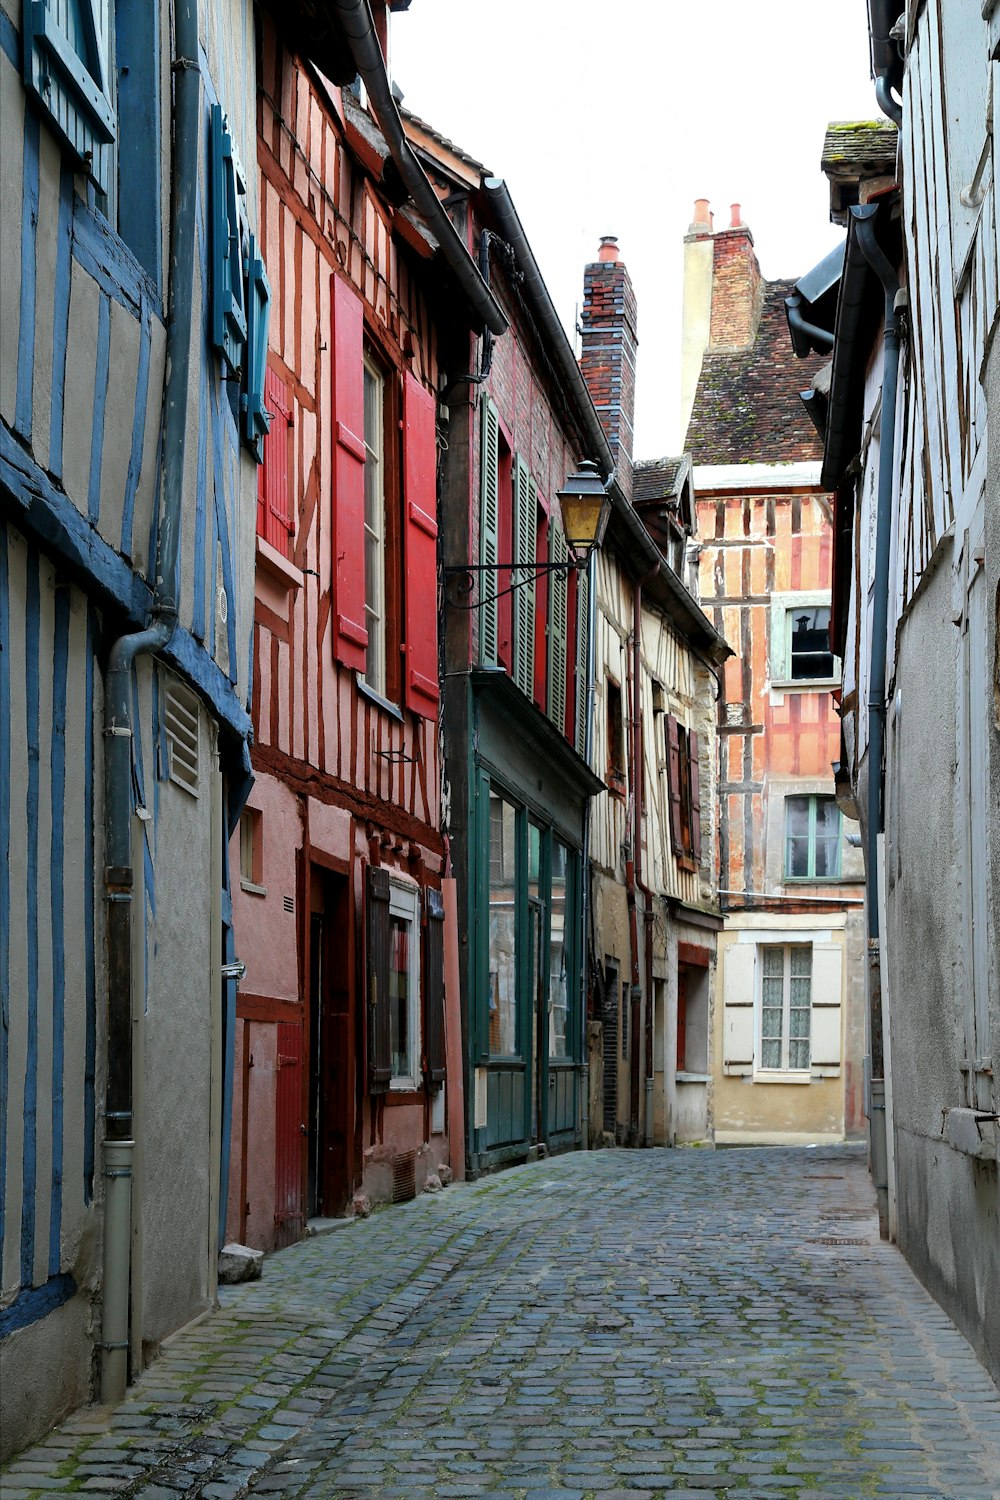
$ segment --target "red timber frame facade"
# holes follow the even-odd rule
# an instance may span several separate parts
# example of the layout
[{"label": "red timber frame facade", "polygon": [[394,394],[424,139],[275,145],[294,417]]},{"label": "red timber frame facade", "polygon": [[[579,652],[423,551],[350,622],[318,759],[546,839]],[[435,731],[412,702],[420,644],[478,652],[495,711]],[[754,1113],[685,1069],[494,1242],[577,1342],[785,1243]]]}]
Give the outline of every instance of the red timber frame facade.
[{"label": "red timber frame facade", "polygon": [[271,17],[261,22],[257,125],[261,231],[274,295],[266,389],[271,416],[259,491],[252,706],[254,785],[233,854],[235,918],[246,972],[238,999],[228,1238],[270,1250],[301,1237],[310,1218],[343,1215],[359,1203],[411,1196],[451,1161],[450,1136],[462,1157],[461,1069],[447,1019],[458,998],[444,983],[455,920],[441,832],[438,738],[436,334],[427,298],[430,249],[379,186],[383,166],[354,96],[327,83],[285,47]]}]

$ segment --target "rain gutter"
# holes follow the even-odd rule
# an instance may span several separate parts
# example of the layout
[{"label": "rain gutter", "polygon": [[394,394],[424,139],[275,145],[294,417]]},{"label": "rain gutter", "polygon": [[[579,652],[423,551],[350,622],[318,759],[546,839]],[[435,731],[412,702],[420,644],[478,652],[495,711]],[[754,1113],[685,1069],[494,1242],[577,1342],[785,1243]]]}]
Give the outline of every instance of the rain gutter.
[{"label": "rain gutter", "polygon": [[439,243],[442,254],[477,320],[495,335],[502,335],[509,327],[506,317],[483,279],[464,242],[429,181],[406,136],[387,74],[381,48],[367,0],[333,0],[333,5],[348,41],[352,55],[394,162],[413,201]]}]

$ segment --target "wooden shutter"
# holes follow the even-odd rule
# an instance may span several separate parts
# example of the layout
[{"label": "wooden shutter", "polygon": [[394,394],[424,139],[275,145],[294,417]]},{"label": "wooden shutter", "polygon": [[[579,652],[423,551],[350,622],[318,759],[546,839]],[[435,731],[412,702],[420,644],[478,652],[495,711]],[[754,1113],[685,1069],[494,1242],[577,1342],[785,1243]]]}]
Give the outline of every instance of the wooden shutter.
[{"label": "wooden shutter", "polygon": [[691,729],[688,734],[688,746],[690,789],[690,808],[691,854],[694,860],[701,861],[701,825],[699,743],[698,735]]},{"label": "wooden shutter", "polygon": [[333,463],[333,500],[334,656],[348,667],[364,672],[368,637],[365,613],[364,485],[365,481],[363,312],[360,298],[344,279],[334,276],[332,297],[333,411],[334,444]]},{"label": "wooden shutter", "polygon": [[720,954],[723,976],[723,1071],[728,1074],[747,1075],[752,1073],[754,1056],[755,964],[756,949],[754,944],[734,942],[726,945]]},{"label": "wooden shutter", "polygon": [[260,464],[263,457],[263,445],[268,429],[265,393],[270,305],[271,296],[269,283],[254,234],[248,235],[246,301],[247,349],[243,392],[241,403],[244,420],[244,437]]},{"label": "wooden shutter", "polygon": [[667,766],[671,845],[674,855],[685,855],[683,836],[681,763],[679,727],[676,716],[665,715],[667,744]]},{"label": "wooden shutter", "polygon": [[211,340],[234,375],[242,367],[246,342],[247,328],[244,291],[239,200],[245,193],[244,184],[221,106],[215,104],[211,110],[210,159]]},{"label": "wooden shutter", "polygon": [[812,956],[811,1015],[811,1059],[813,1068],[839,1071],[841,1065],[842,1045],[842,947],[838,944],[824,945],[814,944]]},{"label": "wooden shutter", "polygon": [[489,600],[479,608],[479,659],[484,665],[497,665],[498,656],[498,574],[495,570],[499,559],[499,423],[497,408],[485,394],[481,403],[480,458],[481,464],[480,561],[485,571],[480,574],[479,598]]},{"label": "wooden shutter", "polygon": [[367,970],[369,1087],[372,1094],[388,1090],[392,1072],[389,995],[390,933],[390,884],[387,870],[370,866],[368,875],[367,934],[366,966]]},{"label": "wooden shutter", "polygon": [[[567,680],[568,592],[568,572],[560,571],[551,574],[549,582],[548,657],[548,714],[561,733],[565,733]],[[568,563],[568,548],[565,536],[555,516],[550,519],[550,561]]]},{"label": "wooden shutter", "polygon": [[575,739],[577,752],[582,756],[586,749],[587,705],[589,665],[589,600],[590,580],[589,566],[577,572],[577,622],[576,645],[576,708]]},{"label": "wooden shutter", "polygon": [[99,191],[110,191],[117,123],[107,85],[107,74],[97,0],[69,0],[61,5],[25,0],[22,9],[23,78],[28,91],[41,103],[63,141],[67,144]]},{"label": "wooden shutter", "polygon": [[287,558],[290,554],[290,540],[294,530],[292,511],[289,461],[289,434],[292,424],[291,401],[289,387],[273,368],[268,367],[265,380],[265,403],[270,417],[269,430],[263,442],[263,461],[258,472],[258,534]]},{"label": "wooden shutter", "polygon": [[512,533],[513,561],[529,563],[528,567],[512,570],[513,602],[513,628],[512,673],[514,681],[529,698],[534,696],[534,679],[535,573],[532,565],[535,560],[537,509],[537,487],[522,459],[518,455],[515,464],[514,505]]},{"label": "wooden shutter", "polygon": [[424,994],[425,1079],[430,1086],[436,1087],[444,1082],[446,1071],[445,1028],[444,944],[444,902],[440,891],[428,888],[425,893],[426,920],[424,950],[425,955]]},{"label": "wooden shutter", "polygon": [[436,718],[439,699],[438,653],[437,525],[436,399],[408,372],[404,382],[404,504],[405,530],[405,702],[408,709],[424,718]]}]

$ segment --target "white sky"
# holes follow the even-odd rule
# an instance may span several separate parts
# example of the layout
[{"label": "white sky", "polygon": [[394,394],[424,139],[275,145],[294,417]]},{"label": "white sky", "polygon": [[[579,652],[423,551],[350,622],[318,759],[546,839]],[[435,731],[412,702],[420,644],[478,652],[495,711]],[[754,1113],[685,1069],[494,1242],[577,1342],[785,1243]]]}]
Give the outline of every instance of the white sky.
[{"label": "white sky", "polygon": [[506,180],[552,299],[569,332],[582,294],[583,266],[596,258],[600,235],[615,233],[635,287],[640,321],[635,458],[653,458],[678,451],[679,349],[683,241],[696,197],[709,197],[717,228],[729,223],[729,204],[740,201],[766,278],[798,276],[815,264],[843,235],[828,220],[827,183],[818,166],[827,121],[880,118],[869,78],[865,0],[525,0],[414,0],[411,10],[393,15],[391,68],[407,106]]}]

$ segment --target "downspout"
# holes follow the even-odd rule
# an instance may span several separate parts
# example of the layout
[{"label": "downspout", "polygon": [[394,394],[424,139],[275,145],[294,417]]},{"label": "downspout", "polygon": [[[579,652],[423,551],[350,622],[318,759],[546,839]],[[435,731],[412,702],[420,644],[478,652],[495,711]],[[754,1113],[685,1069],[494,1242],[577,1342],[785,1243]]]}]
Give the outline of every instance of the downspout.
[{"label": "downspout", "polygon": [[875,79],[875,93],[878,104],[883,113],[899,127],[902,123],[902,106],[892,95],[892,88],[899,86],[901,79],[901,58],[893,33],[893,21],[905,7],[902,0],[869,0],[868,8],[872,71]]},{"label": "downspout", "polygon": [[644,731],[641,690],[642,679],[641,648],[642,591],[645,583],[657,575],[656,567],[636,581],[633,600],[633,690],[632,703],[633,725],[633,752],[634,874],[636,889],[643,897],[645,1010],[644,1015],[644,1114],[643,1137],[645,1146],[652,1145],[654,1067],[652,1051],[654,1038],[653,1015],[653,929],[655,921],[654,893],[644,878],[642,859],[642,820],[644,797]]},{"label": "downspout", "polygon": [[132,898],[132,666],[139,656],[161,650],[172,637],[177,620],[179,547],[191,341],[200,112],[199,30],[197,0],[175,0],[174,135],[169,283],[171,313],[166,335],[163,455],[163,509],[158,539],[151,626],[121,637],[111,647],[104,683],[105,793],[104,826],[108,969],[108,1053],[104,1153],[104,1220],[101,1361],[101,1402],[115,1405],[124,1398],[128,1373],[132,1163],[134,1151],[132,1087],[132,975],[131,952]]},{"label": "downspout", "polygon": [[333,0],[333,5],[347,37],[353,59],[361,77],[394,162],[415,205],[435,235],[444,257],[470,307],[485,328],[498,336],[507,331],[507,320],[423,170],[406,136],[387,74],[381,48],[367,0]]},{"label": "downspout", "polygon": [[[590,845],[592,798],[587,797],[584,803],[582,849],[581,853],[582,881],[580,964],[580,1035],[583,1052],[582,1081],[582,1109],[581,1122],[582,1144],[585,1149],[589,1146],[589,1094],[590,1088],[589,1059],[587,1055],[587,1003],[590,969],[590,921],[591,899]],[[592,768],[595,698],[597,573],[596,552],[592,552],[587,564],[589,576],[588,599],[588,621],[584,747],[584,760]]]},{"label": "downspout", "polygon": [[867,889],[868,954],[870,983],[871,1155],[882,1237],[888,1237],[888,1188],[883,1029],[882,1023],[878,864],[879,839],[884,830],[884,754],[889,574],[900,331],[896,307],[900,286],[897,273],[878,244],[875,235],[875,216],[852,209],[858,242],[869,265],[884,289],[883,383],[881,403],[871,650],[868,697]]},{"label": "downspout", "polygon": [[[644,943],[645,963],[641,963],[638,924],[638,890],[642,890],[644,918],[649,914],[649,892],[641,875],[642,762],[641,705],[641,597],[643,585],[659,571],[655,567],[634,582],[632,649],[628,658],[630,695],[629,710],[631,746],[632,846],[625,870],[631,958],[630,985],[630,1001],[632,1005],[641,1000],[643,989],[643,971],[650,967],[648,934]],[[648,1002],[649,976],[647,972],[646,979]],[[631,1027],[631,1013],[626,1022]],[[647,1081],[646,1093],[648,1101],[649,1090]]]}]

